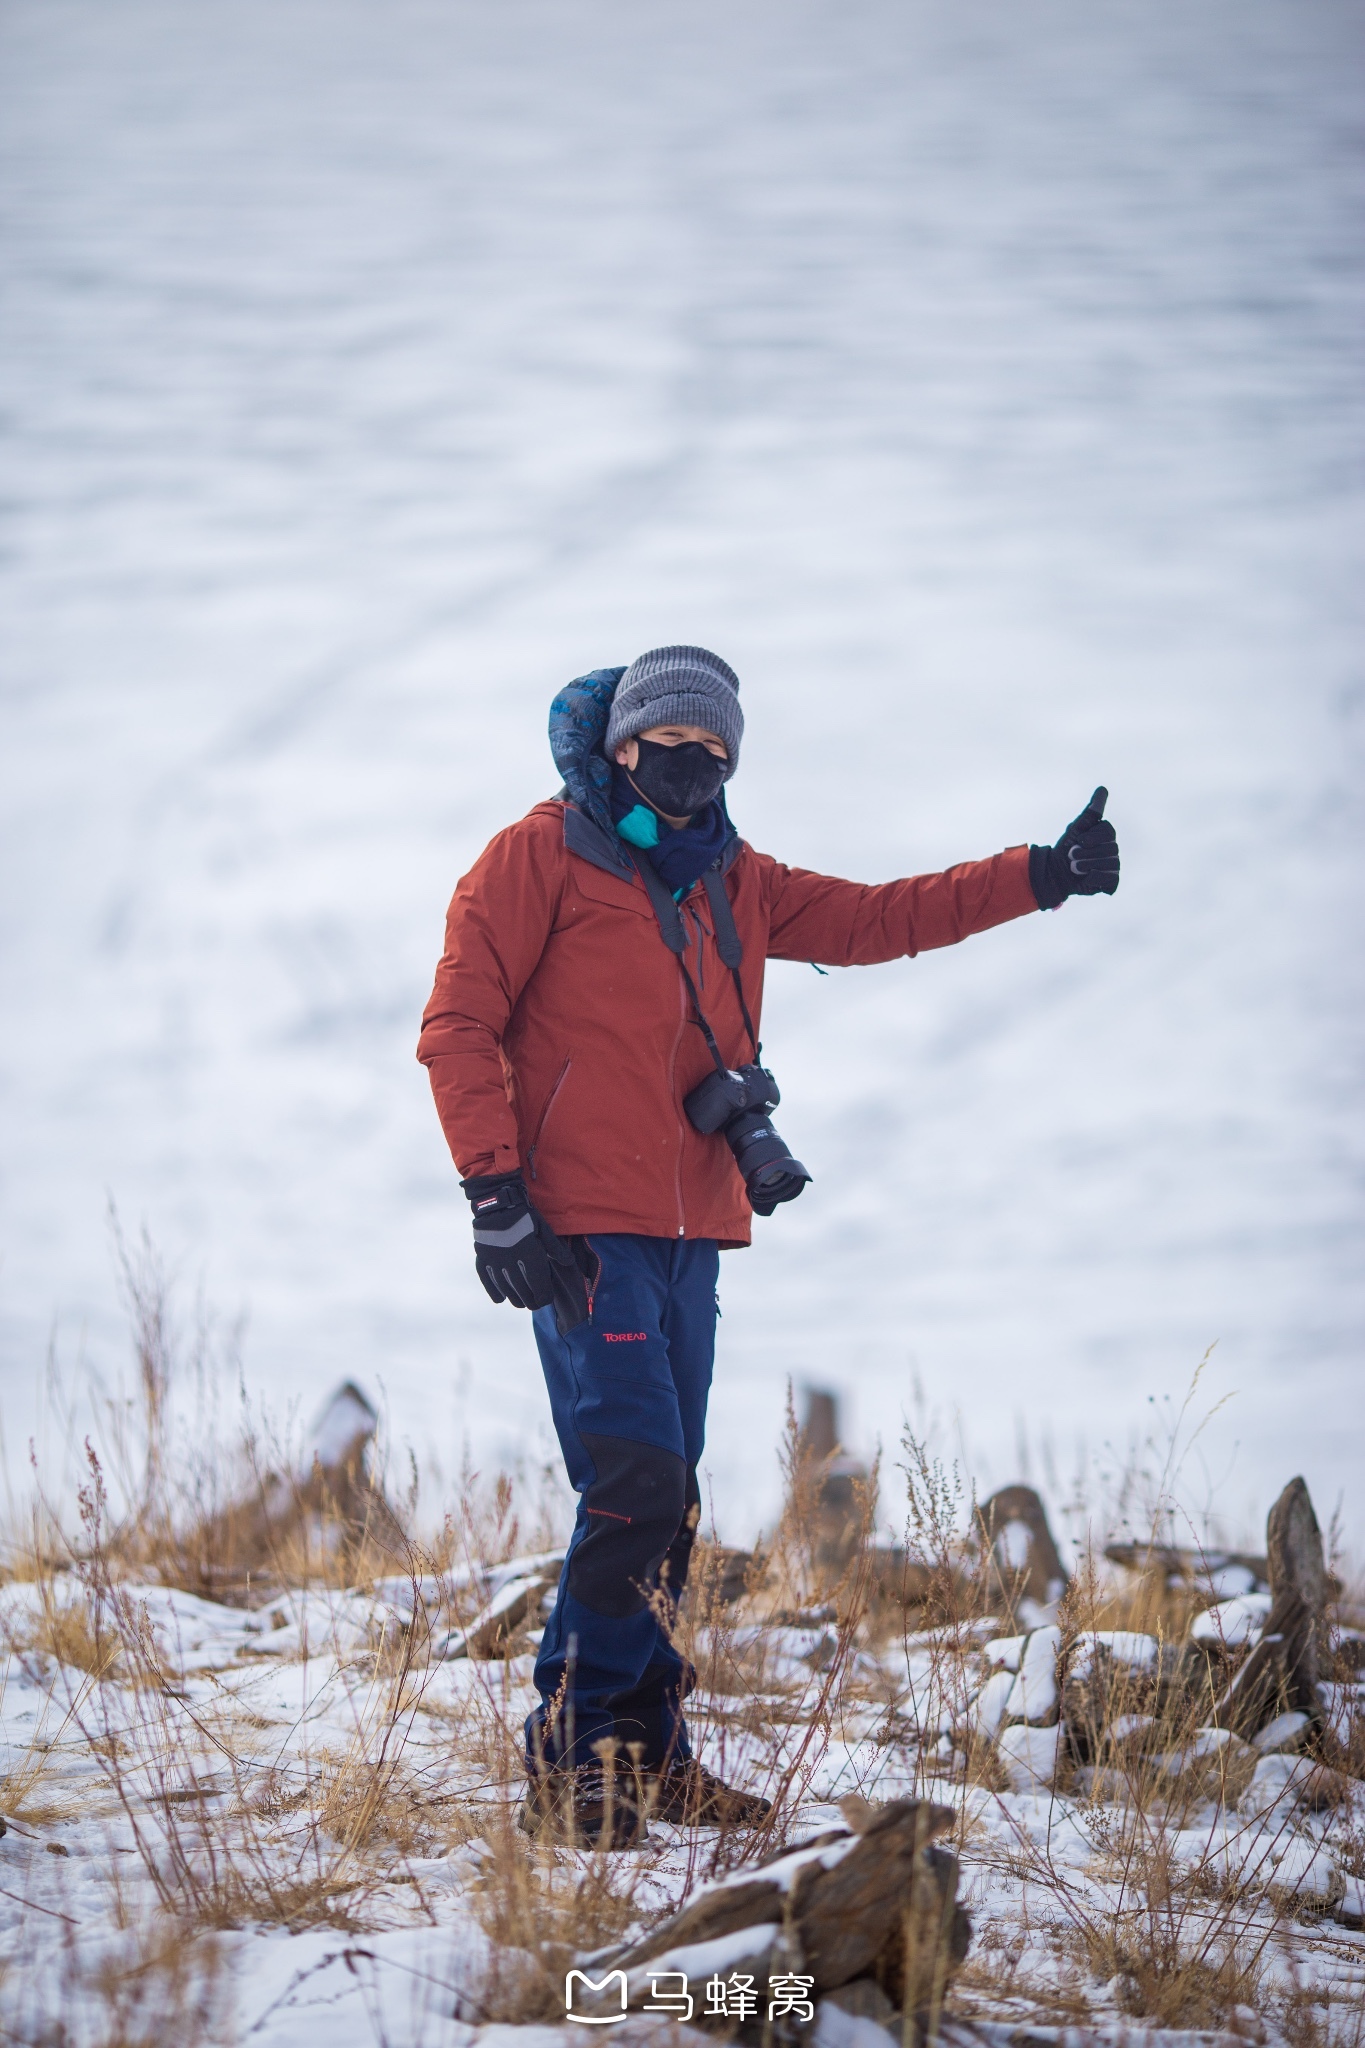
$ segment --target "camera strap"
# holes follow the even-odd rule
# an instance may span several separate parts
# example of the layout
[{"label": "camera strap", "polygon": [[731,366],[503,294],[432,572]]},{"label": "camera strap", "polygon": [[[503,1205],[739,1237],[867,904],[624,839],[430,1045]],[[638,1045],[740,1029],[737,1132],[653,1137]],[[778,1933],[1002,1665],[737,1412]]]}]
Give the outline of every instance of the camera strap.
[{"label": "camera strap", "polygon": [[[687,964],[688,940],[680,907],[653,866],[631,845],[626,846],[648,895],[664,941],[677,958],[693,1007],[694,1019],[703,1034],[718,1073],[728,1072]],[[722,963],[730,969],[756,1062],[762,1053],[744,996],[739,970],[743,950],[719,868],[711,868],[702,877],[711,910],[717,947]]]},{"label": "camera strap", "polygon": [[713,866],[703,874],[702,879],[712,914],[714,935],[721,960],[731,971],[741,1012],[756,1061],[760,1058],[761,1050],[746,1002],[739,970],[742,959],[742,945],[734,919],[733,912],[719,866]]}]

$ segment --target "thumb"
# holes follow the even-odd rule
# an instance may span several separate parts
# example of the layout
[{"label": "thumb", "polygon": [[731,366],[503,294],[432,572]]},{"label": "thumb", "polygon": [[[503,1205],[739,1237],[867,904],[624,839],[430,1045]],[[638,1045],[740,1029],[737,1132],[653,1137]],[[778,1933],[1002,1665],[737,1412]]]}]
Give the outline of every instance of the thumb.
[{"label": "thumb", "polygon": [[1095,789],[1086,807],[1072,822],[1067,832],[1083,833],[1090,830],[1102,820],[1108,797],[1108,789],[1102,785]]}]

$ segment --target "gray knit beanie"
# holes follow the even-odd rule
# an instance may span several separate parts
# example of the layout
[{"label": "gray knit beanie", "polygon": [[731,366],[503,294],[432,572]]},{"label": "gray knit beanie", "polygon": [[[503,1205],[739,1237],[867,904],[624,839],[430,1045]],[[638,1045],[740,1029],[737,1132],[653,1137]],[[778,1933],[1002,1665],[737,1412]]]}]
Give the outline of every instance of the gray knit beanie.
[{"label": "gray knit beanie", "polygon": [[697,725],[715,733],[724,742],[727,754],[726,781],[732,776],[737,765],[745,719],[738,702],[739,678],[720,657],[704,649],[688,646],[671,646],[650,650],[639,657],[625,670],[614,693],[604,745],[609,760],[616,746],[652,727],[671,724]]}]

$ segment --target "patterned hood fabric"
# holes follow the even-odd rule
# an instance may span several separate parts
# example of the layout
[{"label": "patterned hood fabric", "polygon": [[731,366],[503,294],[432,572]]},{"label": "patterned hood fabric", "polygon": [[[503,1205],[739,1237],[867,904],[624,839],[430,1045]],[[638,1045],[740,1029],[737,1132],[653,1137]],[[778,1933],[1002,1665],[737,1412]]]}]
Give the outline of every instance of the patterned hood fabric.
[{"label": "patterned hood fabric", "polygon": [[610,835],[613,831],[610,797],[612,773],[603,748],[612,699],[626,665],[598,669],[573,680],[553,699],[549,720],[549,734],[552,756],[572,802]]}]

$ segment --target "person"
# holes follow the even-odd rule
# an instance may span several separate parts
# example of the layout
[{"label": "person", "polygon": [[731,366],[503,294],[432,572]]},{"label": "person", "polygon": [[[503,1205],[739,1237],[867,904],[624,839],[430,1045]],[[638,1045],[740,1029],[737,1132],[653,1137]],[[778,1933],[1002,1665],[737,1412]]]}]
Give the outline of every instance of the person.
[{"label": "person", "polygon": [[738,767],[744,726],[736,673],[707,649],[670,645],[576,679],[553,700],[549,742],[564,788],[496,836],[456,888],[418,1050],[473,1215],[476,1268],[491,1299],[528,1309],[578,1514],[534,1672],[540,1702],[525,1724],[529,1784],[521,1822],[528,1831],[616,1848],[643,1840],[648,1817],[718,1826],[756,1824],[767,1806],[721,1783],[692,1755],[682,1703],[694,1678],[674,1644],[672,1625],[699,1519],[698,1471],[713,1362],[719,1252],[749,1244],[752,1218],[800,1194],[810,1176],[777,1136],[758,1035],[767,958],[843,966],[882,962],[951,944],[1076,894],[1113,893],[1119,878],[1118,848],[1101,789],[1052,847],[1021,846],[940,872],[870,886],[785,866],[747,845],[730,822],[725,792]]}]

